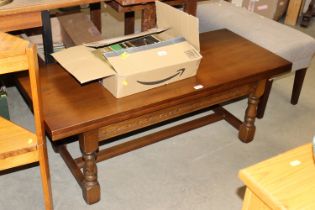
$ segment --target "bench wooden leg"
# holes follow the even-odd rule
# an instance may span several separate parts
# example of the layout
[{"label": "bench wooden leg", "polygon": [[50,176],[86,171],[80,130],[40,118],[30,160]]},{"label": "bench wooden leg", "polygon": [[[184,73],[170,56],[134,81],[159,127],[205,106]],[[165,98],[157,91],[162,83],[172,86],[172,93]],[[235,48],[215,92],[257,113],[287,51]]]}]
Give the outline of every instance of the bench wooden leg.
[{"label": "bench wooden leg", "polygon": [[259,98],[261,97],[264,92],[266,81],[267,80],[262,80],[264,81],[259,81],[257,85],[250,94],[248,100],[248,106],[245,113],[244,122],[240,125],[239,132],[239,138],[242,142],[247,143],[251,142],[253,140],[255,133],[256,128],[254,122],[255,124],[255,120],[257,112],[257,107],[259,102]]},{"label": "bench wooden leg", "polygon": [[98,150],[99,145],[98,144],[98,132],[96,131],[91,131],[80,135],[79,141],[80,145],[80,147],[83,157],[84,162],[83,169],[83,174],[84,178],[82,182],[83,197],[88,204],[92,204],[98,202],[100,199],[100,186],[97,179],[96,153]]},{"label": "bench wooden leg", "polygon": [[294,85],[293,86],[291,100],[291,104],[296,105],[298,102],[300,94],[303,84],[307,69],[305,68],[306,69],[297,70],[295,73]]},{"label": "bench wooden leg", "polygon": [[264,93],[260,99],[260,101],[258,105],[257,112],[257,118],[262,119],[264,115],[266,107],[269,97],[273,82],[273,80],[268,80],[266,83],[266,84],[265,88]]}]

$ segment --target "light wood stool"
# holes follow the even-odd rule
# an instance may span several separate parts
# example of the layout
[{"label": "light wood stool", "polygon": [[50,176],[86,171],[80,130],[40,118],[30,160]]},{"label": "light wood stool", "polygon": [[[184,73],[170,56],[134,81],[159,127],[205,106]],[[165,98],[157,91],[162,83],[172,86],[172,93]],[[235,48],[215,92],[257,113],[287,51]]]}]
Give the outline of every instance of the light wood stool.
[{"label": "light wood stool", "polygon": [[18,72],[28,70],[31,85],[30,89],[32,100],[32,106],[34,115],[35,127],[36,132],[34,133],[12,122],[0,117],[0,171],[28,164],[35,162],[39,162],[44,198],[45,210],[52,210],[53,208],[49,169],[45,135],[41,94],[39,78],[39,73],[36,46],[27,41],[12,35],[0,32],[0,75]]},{"label": "light wood stool", "polygon": [[312,145],[310,144],[299,147],[257,164],[241,170],[239,174],[240,179],[246,184],[246,191],[242,210],[257,210],[270,209],[311,210],[315,210],[315,166],[312,154]]}]

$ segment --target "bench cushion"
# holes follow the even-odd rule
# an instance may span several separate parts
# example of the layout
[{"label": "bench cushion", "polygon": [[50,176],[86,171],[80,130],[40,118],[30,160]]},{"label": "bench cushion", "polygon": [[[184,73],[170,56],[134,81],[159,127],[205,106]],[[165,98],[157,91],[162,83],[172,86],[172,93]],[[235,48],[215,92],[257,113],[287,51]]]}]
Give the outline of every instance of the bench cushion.
[{"label": "bench cushion", "polygon": [[200,32],[212,31],[213,30],[225,28],[230,30],[282,57],[293,63],[292,69],[293,71],[308,67],[315,51],[315,39],[297,30],[285,25],[264,17],[240,7],[237,7],[230,3],[220,0],[211,0],[209,1],[201,1],[198,5],[197,13],[200,23]]}]

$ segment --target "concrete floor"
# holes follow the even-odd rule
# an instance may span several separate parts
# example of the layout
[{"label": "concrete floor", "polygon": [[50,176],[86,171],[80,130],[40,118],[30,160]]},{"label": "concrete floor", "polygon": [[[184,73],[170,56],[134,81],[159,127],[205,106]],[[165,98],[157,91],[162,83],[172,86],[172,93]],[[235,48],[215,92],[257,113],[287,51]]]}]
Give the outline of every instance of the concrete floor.
[{"label": "concrete floor", "polygon": [[[212,210],[228,210],[241,209],[244,187],[237,174],[240,169],[295,147],[311,141],[315,132],[315,61],[314,59],[306,77],[299,104],[293,107],[289,102],[293,80],[293,75],[275,81],[273,87],[264,119],[256,121],[257,131],[254,141],[248,144],[243,144],[238,140],[236,130],[224,122],[215,123],[169,139],[161,142],[109,160],[98,164],[99,176],[102,197],[101,201],[93,205],[87,205],[82,198],[81,191],[75,180],[58,154],[54,153],[50,144],[48,145],[54,204],[55,210],[79,210],[83,209],[96,210]],[[13,173],[3,174],[0,179],[0,210],[14,209],[29,210],[37,210],[44,209],[39,171],[39,167],[31,167]],[[33,130],[31,113],[15,87],[10,87],[8,90],[11,119]],[[227,109],[242,119],[248,101],[242,100],[226,106]],[[315,20],[309,28],[301,30],[315,37]],[[73,153],[79,154],[78,145],[73,143],[68,146]]]}]

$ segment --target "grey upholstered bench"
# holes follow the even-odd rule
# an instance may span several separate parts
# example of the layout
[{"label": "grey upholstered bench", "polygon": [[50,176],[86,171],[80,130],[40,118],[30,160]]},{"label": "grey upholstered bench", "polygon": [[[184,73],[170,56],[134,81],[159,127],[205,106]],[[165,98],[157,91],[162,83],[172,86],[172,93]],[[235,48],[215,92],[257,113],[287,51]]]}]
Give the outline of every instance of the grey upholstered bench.
[{"label": "grey upholstered bench", "polygon": [[[197,13],[200,23],[200,32],[212,31],[213,30],[225,28],[230,30],[259,45],[280,56],[293,63],[292,71],[295,71],[295,78],[292,92],[291,101],[292,104],[297,104],[302,87],[306,71],[315,52],[315,40],[311,37],[295,29],[259,15],[255,13],[250,12],[243,8],[237,7],[227,2],[220,0],[212,0],[199,2],[197,9]],[[272,85],[273,77],[267,83],[264,95],[262,97],[257,112],[257,117],[262,119]]]}]

